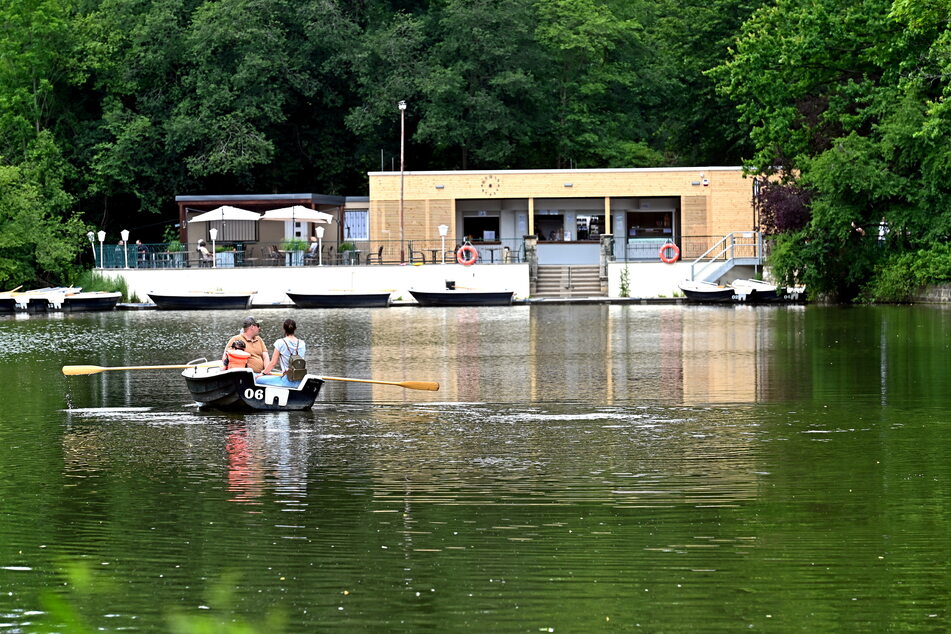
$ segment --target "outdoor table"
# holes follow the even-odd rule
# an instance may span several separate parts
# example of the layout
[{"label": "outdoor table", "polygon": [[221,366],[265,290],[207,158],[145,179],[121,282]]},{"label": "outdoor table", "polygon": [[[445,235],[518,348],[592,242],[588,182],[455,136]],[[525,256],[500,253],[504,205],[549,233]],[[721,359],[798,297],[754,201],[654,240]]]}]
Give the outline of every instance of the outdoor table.
[{"label": "outdoor table", "polygon": [[303,266],[303,257],[304,251],[300,250],[289,251],[285,250],[279,250],[279,253],[284,254],[285,266]]}]

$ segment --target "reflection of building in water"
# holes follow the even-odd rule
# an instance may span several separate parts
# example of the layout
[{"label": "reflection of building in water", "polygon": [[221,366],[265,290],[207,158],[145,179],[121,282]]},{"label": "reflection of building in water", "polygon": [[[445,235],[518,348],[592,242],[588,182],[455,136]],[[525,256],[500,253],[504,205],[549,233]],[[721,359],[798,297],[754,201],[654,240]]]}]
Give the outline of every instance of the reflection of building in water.
[{"label": "reflection of building in water", "polygon": [[313,363],[323,374],[382,380],[433,380],[442,383],[440,392],[424,392],[361,384],[326,384],[322,401],[430,402],[434,401],[509,402],[576,400],[609,404],[616,401],[651,400],[680,403],[755,402],[770,388],[765,384],[776,318],[789,310],[772,307],[713,307],[562,304],[522,306],[503,308],[402,308],[359,312],[321,323],[322,335],[334,345],[314,345]]},{"label": "reflection of building in water", "polygon": [[764,352],[770,348],[770,331],[767,322],[772,320],[776,312],[775,308],[729,307],[686,307],[682,310],[683,330],[682,359],[683,367],[683,399],[685,403],[756,402],[767,365],[762,361],[765,357]]}]

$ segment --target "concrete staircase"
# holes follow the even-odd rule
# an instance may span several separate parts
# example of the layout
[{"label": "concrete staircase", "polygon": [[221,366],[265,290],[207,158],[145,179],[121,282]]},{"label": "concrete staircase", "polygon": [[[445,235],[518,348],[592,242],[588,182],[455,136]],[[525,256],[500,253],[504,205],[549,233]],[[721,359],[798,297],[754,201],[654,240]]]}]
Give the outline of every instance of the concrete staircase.
[{"label": "concrete staircase", "polygon": [[589,297],[606,296],[606,289],[602,288],[598,265],[539,265],[537,279],[532,290],[532,297],[544,298],[581,297]]}]

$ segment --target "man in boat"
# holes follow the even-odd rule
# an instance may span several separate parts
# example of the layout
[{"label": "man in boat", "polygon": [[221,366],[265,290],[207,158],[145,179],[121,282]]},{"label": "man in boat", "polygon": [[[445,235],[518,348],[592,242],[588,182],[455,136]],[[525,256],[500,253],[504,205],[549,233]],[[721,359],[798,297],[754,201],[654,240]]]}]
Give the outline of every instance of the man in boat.
[{"label": "man in boat", "polygon": [[262,372],[265,366],[269,364],[270,358],[266,345],[260,335],[260,325],[253,316],[249,316],[243,321],[242,332],[228,340],[222,357],[222,361],[226,361],[228,351],[232,346],[235,340],[240,339],[244,341],[245,345],[245,351],[250,354],[247,364],[256,374]]}]

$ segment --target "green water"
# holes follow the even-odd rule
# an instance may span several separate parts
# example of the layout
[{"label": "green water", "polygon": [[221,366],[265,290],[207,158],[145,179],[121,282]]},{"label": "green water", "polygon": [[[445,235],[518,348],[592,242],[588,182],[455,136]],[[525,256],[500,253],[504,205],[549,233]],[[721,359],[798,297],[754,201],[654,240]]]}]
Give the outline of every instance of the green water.
[{"label": "green water", "polygon": [[308,347],[308,364],[326,375],[393,380],[437,380],[444,388],[436,393],[350,383],[328,384],[312,412],[233,415],[197,412],[177,371],[107,373],[65,378],[62,364],[152,365],[216,357],[245,314],[144,312],[0,319],[0,369],[5,397],[0,427],[0,632],[223,630],[248,623],[261,632],[364,631],[821,631],[890,630],[947,631],[951,625],[951,470],[949,356],[951,310],[928,308],[541,306],[492,309],[256,310],[269,343],[284,317],[293,316]]}]

